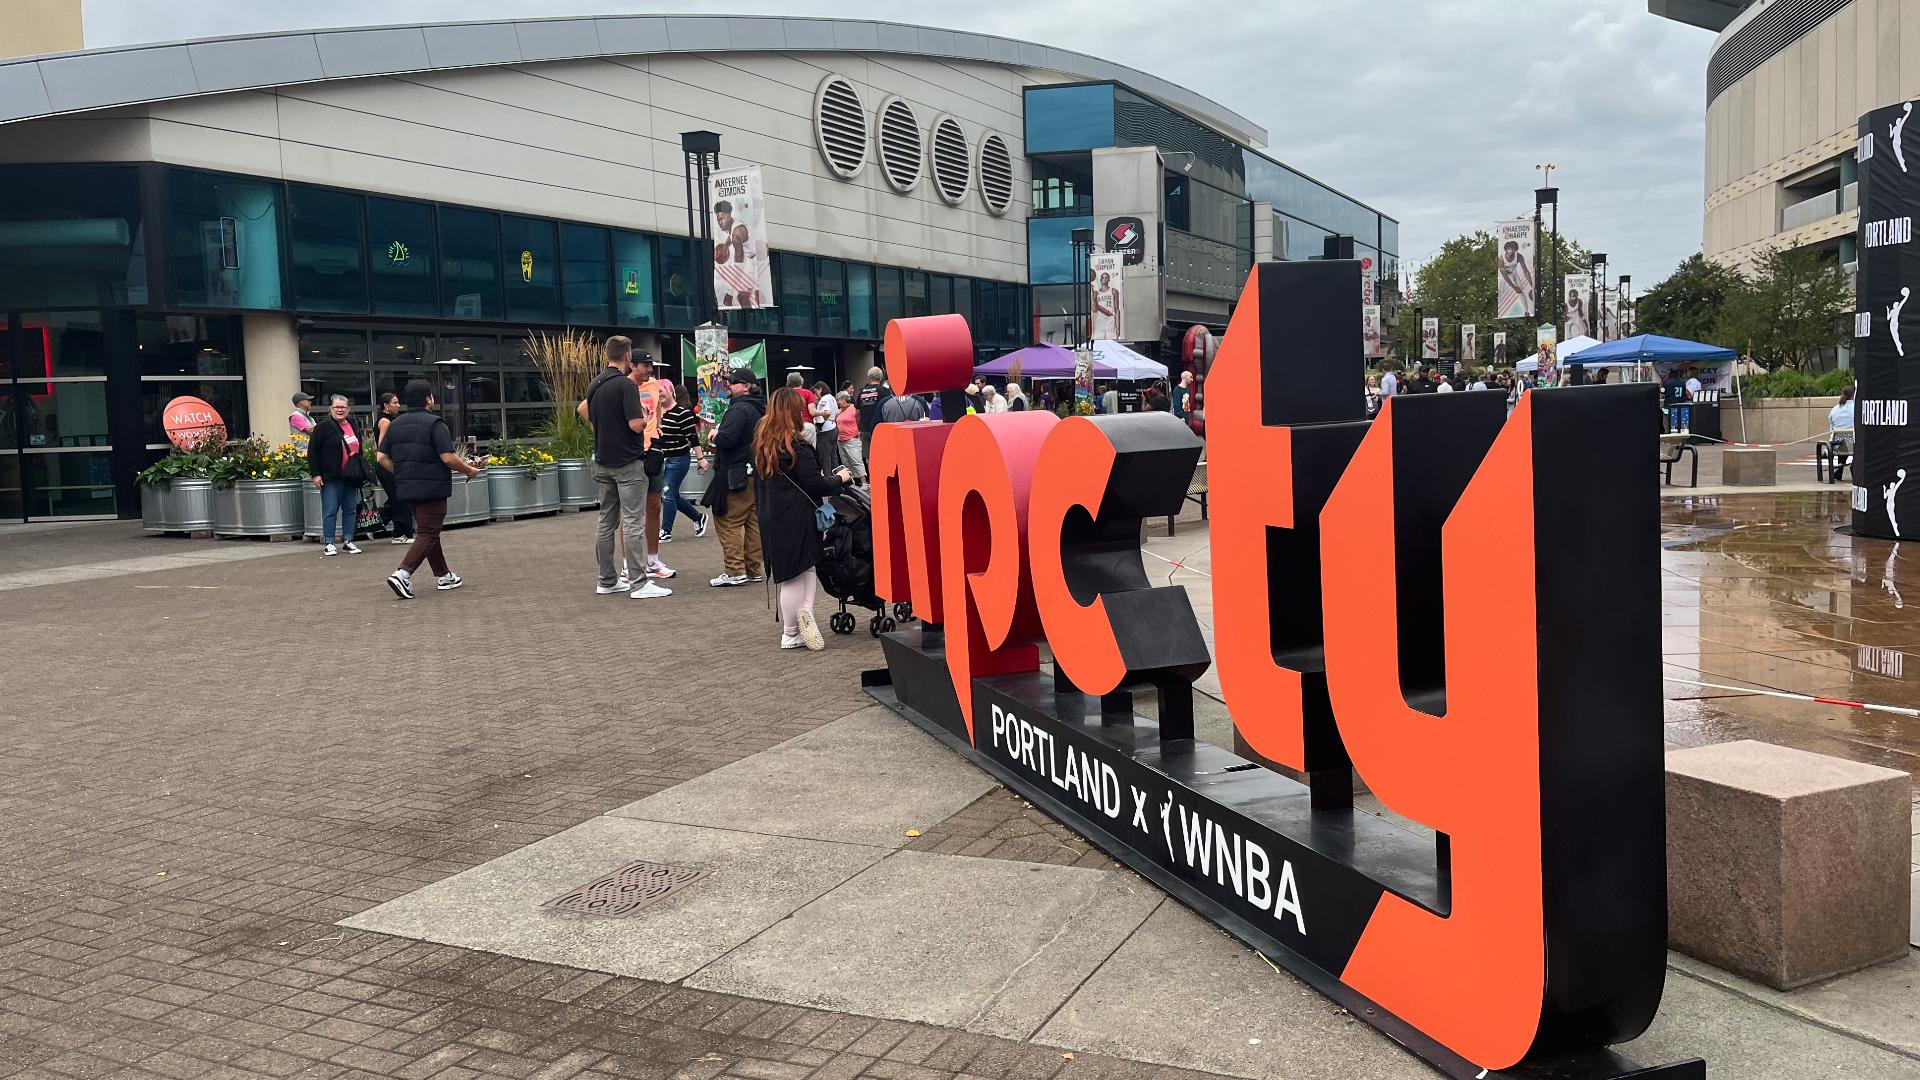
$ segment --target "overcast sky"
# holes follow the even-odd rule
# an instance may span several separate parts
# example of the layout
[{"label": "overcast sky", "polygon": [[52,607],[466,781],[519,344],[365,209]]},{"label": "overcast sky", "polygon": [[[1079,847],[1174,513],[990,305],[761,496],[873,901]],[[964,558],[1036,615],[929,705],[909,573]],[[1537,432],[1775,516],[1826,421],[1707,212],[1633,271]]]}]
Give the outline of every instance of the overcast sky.
[{"label": "overcast sky", "polygon": [[1402,260],[1418,262],[1454,236],[1500,219],[1531,215],[1538,162],[1553,161],[1562,195],[1561,228],[1591,248],[1610,253],[1613,272],[1630,272],[1640,293],[1700,247],[1703,175],[1704,71],[1712,34],[1647,14],[1645,0],[1342,0],[1338,2],[1215,0],[972,0],[960,5],[871,0],[687,0],[651,8],[610,0],[205,0],[171,4],[140,0],[85,0],[89,46],[328,26],[649,11],[873,17],[994,33],[1100,55],[1203,93],[1269,129],[1271,155],[1400,219]]}]

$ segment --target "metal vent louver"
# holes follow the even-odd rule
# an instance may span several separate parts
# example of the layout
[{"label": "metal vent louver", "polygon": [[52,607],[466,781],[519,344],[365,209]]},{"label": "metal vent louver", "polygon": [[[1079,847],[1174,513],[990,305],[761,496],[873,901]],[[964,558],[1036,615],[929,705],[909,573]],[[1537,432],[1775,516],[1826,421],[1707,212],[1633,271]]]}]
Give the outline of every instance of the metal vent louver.
[{"label": "metal vent louver", "polygon": [[917,183],[922,170],[923,144],[919,126],[912,107],[900,98],[890,97],[880,106],[878,147],[880,165],[890,185],[900,192],[910,191]]},{"label": "metal vent louver", "polygon": [[931,134],[931,173],[936,187],[943,200],[956,206],[964,199],[970,184],[971,158],[964,131],[958,121],[950,115],[942,115],[934,121]]},{"label": "metal vent louver", "polygon": [[979,172],[982,197],[989,210],[995,214],[1004,214],[1011,203],[1013,191],[1012,158],[1004,138],[998,133],[989,132],[984,135],[979,146]]},{"label": "metal vent louver", "polygon": [[854,179],[862,170],[866,162],[870,138],[864,103],[855,87],[847,79],[830,74],[821,83],[816,93],[814,124],[817,144],[825,162],[834,175],[843,179]]}]

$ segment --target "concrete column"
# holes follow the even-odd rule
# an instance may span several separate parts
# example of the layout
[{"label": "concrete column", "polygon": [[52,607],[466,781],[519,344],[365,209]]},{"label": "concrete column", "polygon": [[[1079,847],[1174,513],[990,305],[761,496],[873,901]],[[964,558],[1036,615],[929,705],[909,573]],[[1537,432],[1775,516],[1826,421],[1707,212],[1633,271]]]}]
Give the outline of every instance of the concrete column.
[{"label": "concrete column", "polygon": [[1255,263],[1267,262],[1276,259],[1273,203],[1257,201],[1252,204],[1253,226],[1253,259]]},{"label": "concrete column", "polygon": [[289,434],[285,420],[291,409],[291,395],[299,389],[299,358],[295,322],[292,316],[278,313],[247,313],[242,315],[242,339],[250,423],[253,432],[278,440]]}]

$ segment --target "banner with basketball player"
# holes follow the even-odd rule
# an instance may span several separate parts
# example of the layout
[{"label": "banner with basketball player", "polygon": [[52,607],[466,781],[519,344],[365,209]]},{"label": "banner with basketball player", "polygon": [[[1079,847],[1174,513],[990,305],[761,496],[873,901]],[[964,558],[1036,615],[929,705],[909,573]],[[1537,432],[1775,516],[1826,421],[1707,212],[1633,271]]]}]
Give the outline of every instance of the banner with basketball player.
[{"label": "banner with basketball player", "polygon": [[1535,296],[1536,288],[1534,227],[1531,220],[1523,219],[1496,223],[1494,232],[1497,281],[1497,308],[1495,317],[1499,319],[1532,317],[1535,313]]},{"label": "banner with basketball player", "polygon": [[1435,317],[1426,317],[1421,320],[1421,355],[1424,360],[1437,360],[1439,356],[1439,319]]},{"label": "banner with basketball player", "polygon": [[1589,273],[1571,273],[1565,275],[1564,334],[1562,340],[1570,340],[1582,336],[1595,336],[1589,309],[1594,301],[1591,295],[1593,275]]},{"label": "banner with basketball player", "polygon": [[1363,305],[1363,337],[1365,356],[1369,358],[1376,358],[1383,355],[1381,343],[1382,333],[1381,323],[1382,315],[1381,306],[1376,304]]},{"label": "banner with basketball player", "polygon": [[1478,357],[1477,346],[1477,324],[1464,324],[1461,328],[1461,344],[1459,360],[1464,363],[1469,362],[1477,362]]},{"label": "banner with basketball player", "polygon": [[708,180],[714,242],[714,294],[720,310],[771,308],[777,306],[772,283],[770,252],[761,170],[760,166],[746,166],[713,172]]},{"label": "banner with basketball player", "polygon": [[1497,365],[1504,365],[1508,363],[1507,336],[1506,332],[1494,332],[1492,339],[1492,364]]},{"label": "banner with basketball player", "polygon": [[1859,118],[1857,153],[1859,168],[1858,268],[1852,366],[1858,380],[1854,416],[1854,454],[1849,475],[1853,482],[1851,526],[1856,535],[1898,539],[1920,537],[1920,424],[1920,384],[1910,372],[1920,352],[1920,303],[1920,244],[1916,243],[1912,220],[1920,214],[1920,126],[1912,123],[1918,103],[1909,101],[1877,110]]},{"label": "banner with basketball player", "polygon": [[1123,267],[1125,255],[1118,251],[1092,254],[1089,259],[1091,333],[1090,340],[1125,340]]}]

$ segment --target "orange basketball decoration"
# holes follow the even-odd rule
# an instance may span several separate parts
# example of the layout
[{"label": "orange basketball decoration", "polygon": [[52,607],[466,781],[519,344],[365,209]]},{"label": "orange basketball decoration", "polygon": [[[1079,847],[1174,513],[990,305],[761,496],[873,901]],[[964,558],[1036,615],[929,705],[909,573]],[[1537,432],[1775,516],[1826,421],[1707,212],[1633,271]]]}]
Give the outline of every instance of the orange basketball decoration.
[{"label": "orange basketball decoration", "polygon": [[172,443],[183,449],[191,449],[211,437],[225,437],[227,429],[218,411],[202,399],[190,396],[181,396],[170,400],[163,411],[163,429]]}]

